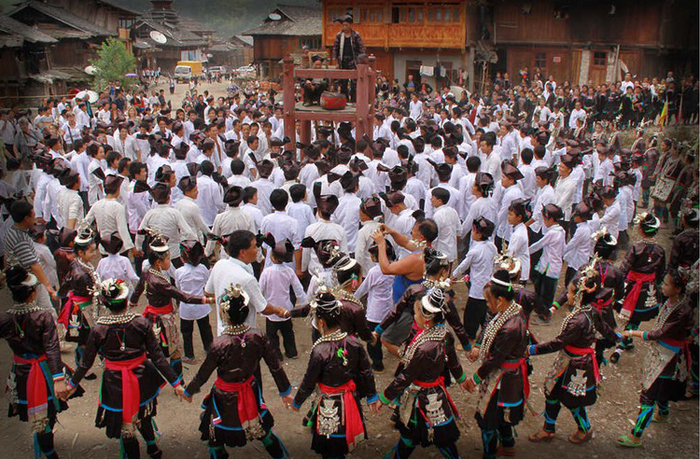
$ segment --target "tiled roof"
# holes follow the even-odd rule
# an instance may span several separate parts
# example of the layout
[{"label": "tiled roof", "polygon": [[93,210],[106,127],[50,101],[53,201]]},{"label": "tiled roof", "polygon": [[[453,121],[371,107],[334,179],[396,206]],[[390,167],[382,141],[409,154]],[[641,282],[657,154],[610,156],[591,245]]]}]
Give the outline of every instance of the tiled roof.
[{"label": "tiled roof", "polygon": [[0,15],[0,31],[8,35],[0,35],[0,39],[3,43],[0,47],[14,47],[21,46],[25,40],[32,43],[54,43],[58,40],[35,28],[26,25],[16,20],[4,15]]},{"label": "tiled roof", "polygon": [[321,36],[322,32],[322,9],[319,7],[315,7],[291,5],[277,5],[277,8],[271,13],[276,13],[281,15],[282,19],[275,21],[271,20],[268,15],[259,27],[243,32],[244,35],[258,36],[269,35],[300,36]]},{"label": "tiled roof", "polygon": [[97,36],[110,36],[115,34],[84,19],[74,14],[68,10],[59,6],[51,5],[36,1],[30,1],[20,4],[16,9],[9,13],[9,16],[14,16],[19,12],[27,8],[30,8],[54,19],[58,22],[92,37]]}]

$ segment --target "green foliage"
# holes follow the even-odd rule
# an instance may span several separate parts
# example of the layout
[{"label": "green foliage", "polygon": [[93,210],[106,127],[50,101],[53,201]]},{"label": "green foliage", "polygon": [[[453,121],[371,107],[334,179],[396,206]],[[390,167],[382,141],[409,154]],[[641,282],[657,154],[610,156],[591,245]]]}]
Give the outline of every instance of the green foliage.
[{"label": "green foliage", "polygon": [[118,81],[124,88],[130,82],[128,78],[124,78],[126,74],[135,72],[136,66],[136,58],[126,48],[123,42],[113,38],[108,38],[101,46],[97,52],[98,58],[91,60],[91,64],[95,67],[97,71],[94,82],[94,89],[99,92],[111,81]]}]

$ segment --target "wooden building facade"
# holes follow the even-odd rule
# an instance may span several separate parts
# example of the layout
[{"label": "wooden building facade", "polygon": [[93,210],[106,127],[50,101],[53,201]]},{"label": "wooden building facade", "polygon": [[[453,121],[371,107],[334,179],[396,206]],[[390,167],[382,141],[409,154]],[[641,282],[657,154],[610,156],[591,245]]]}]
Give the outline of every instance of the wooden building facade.
[{"label": "wooden building facade", "polygon": [[496,71],[509,72],[511,82],[517,82],[519,70],[529,65],[531,71],[538,67],[544,75],[553,75],[557,81],[568,81],[573,84],[598,84],[621,80],[627,70],[639,78],[665,75],[669,69],[682,73],[697,73],[698,61],[698,2],[689,0],[648,2],[630,0],[608,1],[566,1],[544,0],[540,1],[494,1],[485,16],[484,26],[488,29],[499,59],[491,68],[492,76]]},{"label": "wooden building facade", "polygon": [[417,82],[426,82],[436,89],[440,86],[470,83],[465,77],[473,70],[473,50],[476,26],[475,7],[465,0],[452,0],[437,2],[414,0],[395,1],[391,0],[323,0],[323,47],[333,48],[335,38],[341,27],[333,21],[348,14],[352,15],[354,22],[353,27],[361,34],[368,53],[376,56],[376,66],[382,75],[398,79],[401,85],[412,75]]},{"label": "wooden building facade", "polygon": [[315,7],[288,5],[278,5],[263,21],[259,27],[243,32],[242,34],[253,38],[254,63],[257,64],[262,78],[278,79],[282,73],[283,69],[282,60],[286,54],[301,54],[305,49],[314,50],[321,50],[322,46],[321,21],[321,8]]}]

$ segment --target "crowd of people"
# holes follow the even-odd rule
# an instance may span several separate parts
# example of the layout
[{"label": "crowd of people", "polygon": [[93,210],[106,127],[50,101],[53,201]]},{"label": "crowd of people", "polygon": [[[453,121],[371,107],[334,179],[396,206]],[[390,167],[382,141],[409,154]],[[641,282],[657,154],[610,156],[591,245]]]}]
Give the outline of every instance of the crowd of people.
[{"label": "crowd of people", "polygon": [[[595,404],[603,363],[623,365],[636,339],[652,342],[643,369],[639,413],[633,429],[616,440],[623,447],[639,447],[648,423],[668,420],[669,402],[697,396],[698,165],[694,148],[641,127],[632,146],[625,146],[616,128],[657,118],[661,113],[655,100],[672,101],[673,75],[662,86],[626,81],[597,89],[562,86],[534,74],[512,88],[506,74],[485,94],[434,92],[414,83],[402,90],[380,78],[373,135],[357,138],[352,123],[314,125],[311,143],[292,145],[286,137],[282,109],[273,95],[251,86],[220,98],[203,91],[174,111],[162,92],[144,98],[113,84],[97,98],[45,100],[36,115],[29,109],[0,111],[2,220],[0,233],[6,280],[15,305],[0,314],[0,336],[9,342],[14,361],[9,389],[10,415],[31,423],[38,450],[48,458],[57,458],[52,429],[72,397],[96,397],[82,390],[80,381],[99,377],[92,372],[97,356],[104,365],[95,425],[120,442],[123,458],[140,458],[138,430],[151,458],[161,457],[154,426],[159,391],[167,382],[183,400],[191,401],[216,371],[216,380],[204,399],[200,430],[212,458],[227,458],[229,449],[258,439],[272,458],[289,457],[263,394],[260,361],[265,360],[285,407],[298,411],[311,399],[302,422],[312,431],[311,449],[324,458],[343,458],[367,435],[361,400],[376,414],[387,406],[399,435],[390,456],[406,459],[417,446],[436,446],[446,459],[458,458],[459,423],[468,419],[456,409],[454,385],[479,395],[473,414],[483,438],[483,458],[515,455],[515,428],[528,409],[529,377],[541,354],[559,353],[545,381],[544,426],[529,436],[530,442],[552,441],[562,405],[570,411],[578,428],[567,439],[577,445],[591,440],[594,429],[586,408]],[[307,370],[294,396],[282,360],[308,358]],[[537,340],[528,325],[560,323],[562,329],[552,341]],[[385,372],[385,358],[400,361],[390,385],[379,389],[373,375]],[[668,257],[657,235],[667,225],[676,232]],[[310,333],[314,343],[308,355],[298,351],[296,333]],[[60,355],[67,342],[75,346],[74,371]],[[195,322],[207,357],[196,359],[193,333]],[[186,384],[183,363],[199,367]],[[637,114],[637,94],[652,101]],[[462,361],[478,362],[478,370],[468,375]],[[687,117],[684,103],[676,104],[681,121]],[[454,291],[463,282],[468,290],[465,298]],[[630,391],[641,381],[628,381]]]}]

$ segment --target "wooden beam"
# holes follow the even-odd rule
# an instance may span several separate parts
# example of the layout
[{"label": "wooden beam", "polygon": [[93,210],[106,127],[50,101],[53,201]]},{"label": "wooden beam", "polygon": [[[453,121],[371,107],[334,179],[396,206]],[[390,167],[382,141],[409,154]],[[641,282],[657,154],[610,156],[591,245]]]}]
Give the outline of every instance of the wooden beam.
[{"label": "wooden beam", "polygon": [[296,69],[294,72],[294,77],[299,78],[312,78],[347,79],[356,79],[358,75],[358,70],[346,70],[324,69]]},{"label": "wooden beam", "polygon": [[293,150],[296,148],[295,104],[295,90],[294,67],[294,61],[290,54],[287,54],[283,61],[283,110],[284,128],[285,134],[290,140],[289,144]]}]

